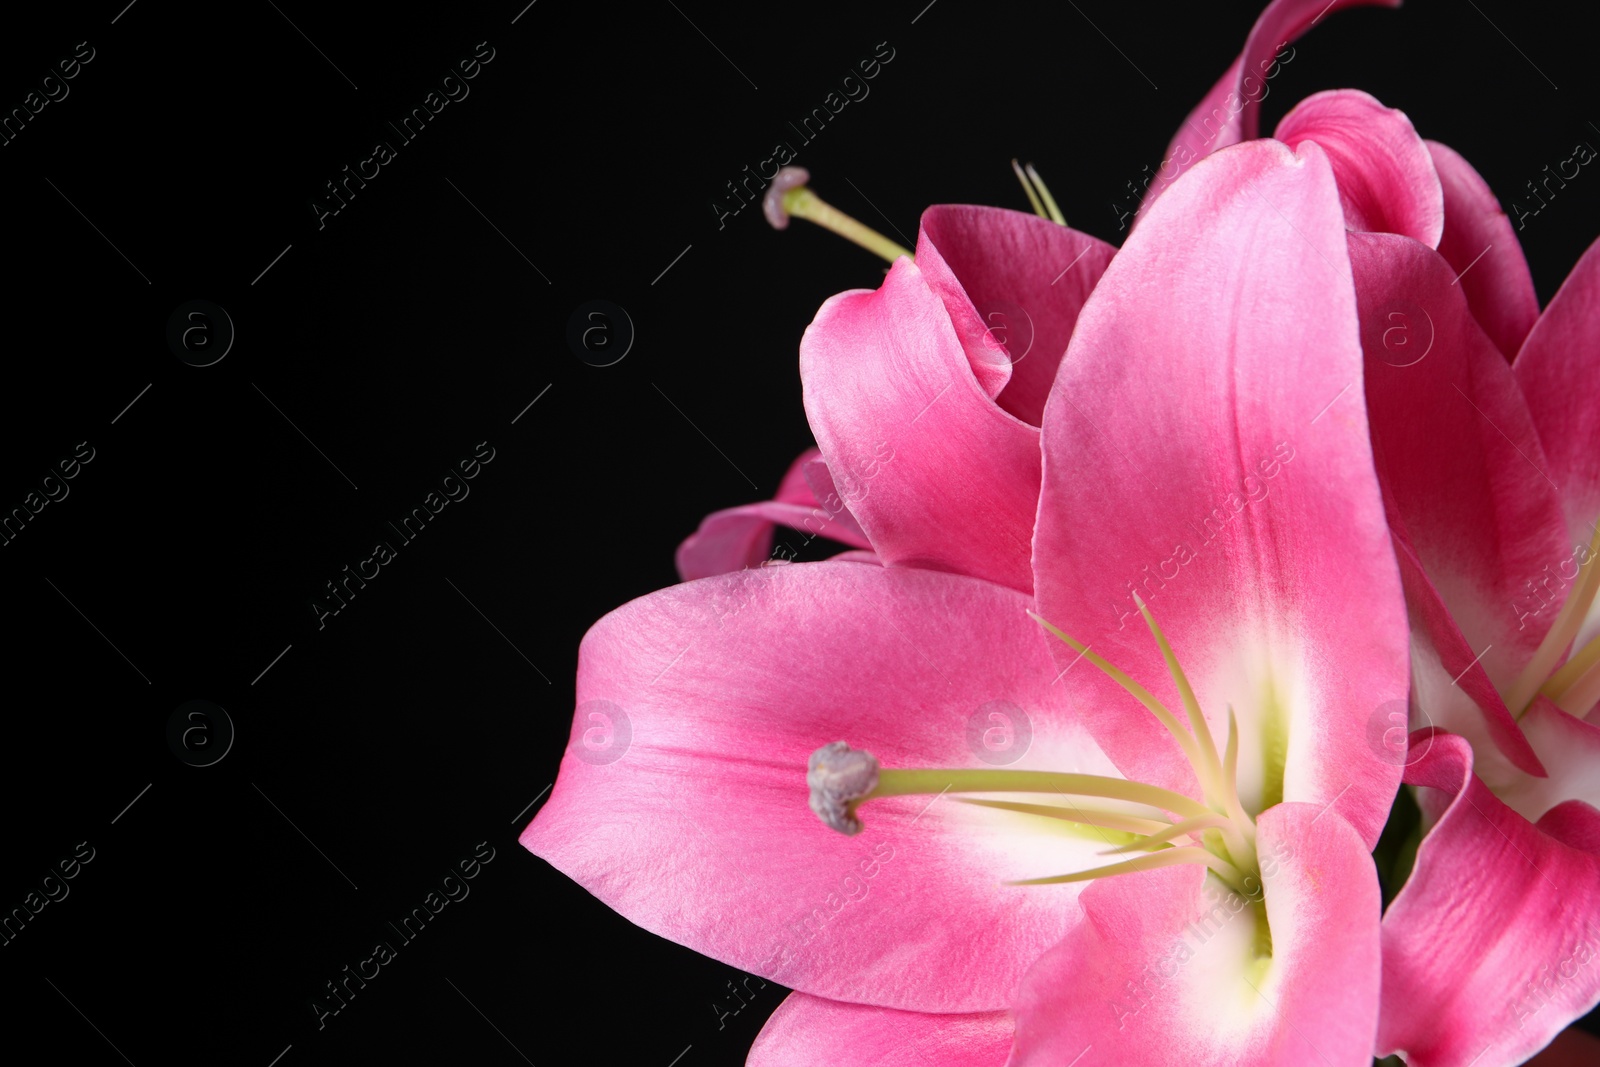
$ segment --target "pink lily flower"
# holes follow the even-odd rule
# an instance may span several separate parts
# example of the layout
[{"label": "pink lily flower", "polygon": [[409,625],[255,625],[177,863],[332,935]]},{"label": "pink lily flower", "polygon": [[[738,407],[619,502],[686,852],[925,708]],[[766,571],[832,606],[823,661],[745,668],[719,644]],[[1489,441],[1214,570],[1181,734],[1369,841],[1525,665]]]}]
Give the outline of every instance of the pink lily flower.
[{"label": "pink lily flower", "polygon": [[[1380,1050],[1404,1050],[1411,1064],[1487,1066],[1520,1062],[1600,1002],[1600,967],[1588,964],[1600,929],[1600,728],[1592,720],[1600,696],[1599,567],[1600,467],[1594,456],[1600,428],[1579,384],[1600,335],[1594,311],[1600,255],[1592,246],[1524,341],[1512,367],[1471,312],[1448,262],[1405,238],[1371,234],[1350,236],[1368,363],[1367,392],[1375,450],[1413,618],[1415,721],[1459,735],[1416,734],[1407,772],[1433,825],[1421,844],[1413,874],[1384,917],[1385,985]],[[1383,340],[1398,314],[1419,343],[1400,360]]]},{"label": "pink lily flower", "polygon": [[[1314,93],[1285,116],[1272,136],[1293,146],[1309,138],[1325,148],[1334,164],[1350,230],[1404,234],[1438,251],[1454,270],[1471,312],[1508,360],[1514,357],[1540,314],[1531,276],[1512,225],[1484,179],[1454,150],[1437,142],[1420,140],[1407,117],[1354,90]],[[1292,60],[1290,44],[1332,12],[1360,4],[1398,7],[1401,0],[1273,0],[1258,18],[1240,56],[1179,128],[1145,197],[1144,211],[1194,162],[1223,147],[1259,136],[1259,110],[1281,65]]]},{"label": "pink lily flower", "polygon": [[[1367,390],[1376,453],[1413,618],[1415,699],[1421,721],[1461,734],[1472,747],[1430,735],[1411,755],[1406,781],[1431,787],[1422,797],[1432,830],[1422,844],[1411,879],[1384,919],[1385,977],[1380,1052],[1403,1051],[1411,1064],[1488,1066],[1521,1062],[1600,1001],[1595,968],[1581,968],[1600,925],[1594,899],[1600,884],[1600,801],[1600,732],[1587,720],[1600,694],[1595,597],[1595,522],[1600,510],[1593,416],[1572,386],[1596,340],[1594,258],[1588,255],[1542,318],[1513,226],[1482,179],[1456,152],[1430,141],[1422,158],[1408,122],[1355,122],[1362,109],[1376,119],[1376,102],[1344,93],[1315,95],[1285,116],[1275,135],[1290,144],[1305,136],[1328,148],[1339,174],[1368,360]],[[1263,27],[1308,7],[1280,0],[1263,15],[1240,63],[1260,52]],[[1239,137],[1251,133],[1255,110],[1245,107]],[[1502,362],[1516,356],[1515,376]]]},{"label": "pink lily flower", "polygon": [[[1513,226],[1481,177],[1455,151],[1431,141],[1419,157],[1416,136],[1397,111],[1385,130],[1371,99],[1342,93],[1313,96],[1287,115],[1274,135],[1292,144],[1304,136],[1328,148],[1339,176],[1361,309],[1374,440],[1414,624],[1415,700],[1423,721],[1450,729],[1469,740],[1424,734],[1415,739],[1406,780],[1419,787],[1432,830],[1422,843],[1410,881],[1384,917],[1384,1007],[1379,1052],[1403,1051],[1410,1064],[1488,1066],[1521,1062],[1600,1001],[1600,981],[1586,964],[1600,921],[1594,900],[1600,887],[1600,733],[1586,720],[1600,694],[1594,616],[1593,526],[1600,511],[1593,416],[1571,383],[1583,380],[1577,363],[1594,345],[1595,267],[1588,255],[1542,319]],[[1196,151],[1191,133],[1243,68],[1264,62],[1265,43],[1289,24],[1297,33],[1311,5],[1279,0],[1262,16],[1240,61],[1180,132],[1173,150]],[[1216,143],[1254,135],[1256,100],[1250,99]],[[1502,362],[1514,356],[1527,406]],[[1556,1062],[1555,1045],[1538,1062]]]},{"label": "pink lily flower", "polygon": [[[1035,481],[994,489],[970,473],[1028,427],[975,372],[967,345],[984,344],[981,318],[953,313],[932,256],[897,262],[878,291],[841,294],[825,304],[802,344],[808,413],[830,471],[890,440],[896,456],[853,512],[887,567],[830,562],[741,570],[736,614],[721,581],[691,581],[631,602],[595,624],[581,645],[574,731],[553,793],[521,841],[639,926],[794,989],[751,1050],[751,1064],[1067,1064],[1090,1048],[1124,1063],[1369,1064],[1379,1002],[1379,894],[1370,852],[1400,778],[1366,744],[1368,713],[1406,693],[1406,621],[1362,411],[1356,309],[1334,169],[1320,147],[1235,146],[1178,182],[1111,263],[1084,303],[1042,410]],[[947,546],[933,532],[963,520],[977,530]],[[1032,565],[1019,578],[1011,536],[1032,543]],[[1011,514],[1035,497],[1037,521]]]},{"label": "pink lily flower", "polygon": [[806,410],[820,449],[798,458],[774,501],[714,512],[678,550],[679,574],[687,580],[761,564],[770,550],[773,522],[871,551],[887,566],[917,566],[982,577],[1025,592],[1031,589],[1030,545],[1039,489],[1039,424],[1046,397],[1082,305],[1116,250],[1098,239],[1035,215],[982,206],[937,204],[923,213],[915,255],[878,290],[842,294],[825,304],[801,345],[801,370]]}]

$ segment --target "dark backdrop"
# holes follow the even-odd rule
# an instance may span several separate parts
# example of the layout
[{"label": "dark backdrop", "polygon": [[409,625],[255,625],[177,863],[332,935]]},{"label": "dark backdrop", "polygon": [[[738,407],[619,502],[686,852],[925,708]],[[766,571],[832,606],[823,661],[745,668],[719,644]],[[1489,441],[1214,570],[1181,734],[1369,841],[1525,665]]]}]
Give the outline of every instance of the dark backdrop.
[{"label": "dark backdrop", "polygon": [[[212,4],[113,0],[6,16],[0,39],[0,108],[58,97],[9,131],[0,153],[6,346],[0,509],[55,495],[0,548],[5,630],[2,908],[39,907],[0,948],[7,1039],[77,1064],[634,1063],[736,1064],[784,992],[771,985],[726,1019],[734,970],[632,927],[515,843],[552,783],[570,726],[576,647],[588,624],[615,605],[674,581],[672,549],[707,511],[767,495],[808,437],[796,369],[797,339],[825,296],[881,279],[878,260],[807,225],[776,235],[751,209],[720,221],[711,203],[780,139],[794,143],[821,196],[909,243],[927,203],[968,201],[1026,208],[1008,160],[1032,159],[1077,227],[1118,243],[1118,203],[1244,41],[1256,5],[968,2],[733,6],[709,0],[321,8],[296,0]],[[1303,40],[1266,100],[1266,127],[1307,92],[1354,84],[1407,111],[1423,133],[1464,151],[1507,202],[1581,140],[1600,146],[1591,41],[1556,2],[1414,0],[1402,10],[1340,13]],[[1584,172],[1527,224],[1523,235],[1542,300],[1600,228],[1600,177]],[[636,334],[624,360],[603,368],[581,361],[566,338],[574,309],[596,298],[624,308]],[[787,128],[883,43],[894,52],[861,98],[804,146]],[[463,459],[477,477],[409,544],[387,530]],[[321,1026],[311,1001],[386,938],[398,956]],[[411,944],[388,931],[464,860],[476,875]],[[384,125],[410,112],[464,59],[475,75],[410,143]],[[325,588],[383,539],[398,553],[334,615]],[[379,167],[336,214],[324,183]],[[379,139],[396,146],[387,164],[363,164]]]}]

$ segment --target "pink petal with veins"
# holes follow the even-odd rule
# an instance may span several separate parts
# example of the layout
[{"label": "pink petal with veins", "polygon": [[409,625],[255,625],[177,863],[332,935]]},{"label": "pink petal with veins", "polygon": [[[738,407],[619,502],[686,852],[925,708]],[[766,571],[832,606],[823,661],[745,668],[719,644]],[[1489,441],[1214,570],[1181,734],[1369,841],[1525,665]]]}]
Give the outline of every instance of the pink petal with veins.
[{"label": "pink petal with veins", "polygon": [[1531,275],[1514,228],[1488,184],[1464,158],[1444,144],[1427,141],[1444,194],[1444,230],[1436,248],[1455,271],[1472,313],[1508,360],[1514,357],[1539,316],[1539,306]]},{"label": "pink petal with veins", "polygon": [[885,565],[919,567],[973,575],[1023,591],[1031,589],[1030,541],[1039,485],[1039,431],[998,406],[983,389],[959,340],[946,307],[919,266],[902,257],[877,291],[853,291],[834,296],[823,305],[801,341],[801,370],[807,416],[838,491]]},{"label": "pink petal with veins", "polygon": [[1078,900],[1086,918],[1030,972],[1017,1002],[1015,1051],[1009,1067],[1062,1067],[1092,1048],[1099,1061],[1136,1064],[1226,1064],[1232,1067],[1369,1067],[1377,1023],[1380,975],[1379,886],[1364,841],[1338,813],[1292,802],[1264,812],[1259,821],[1265,908],[1271,932],[1271,959],[1255,965],[1257,910],[1243,896],[1202,893],[1201,870],[1169,867],[1094,883]]},{"label": "pink petal with veins", "polygon": [[[1600,856],[1573,847],[1547,832],[1547,823],[1531,824],[1496,798],[1473,773],[1472,749],[1463,738],[1420,730],[1412,738],[1413,751],[1421,754],[1407,767],[1406,782],[1439,792],[1446,803],[1443,815],[1421,843],[1412,874],[1383,917],[1383,1000],[1377,1054],[1403,1053],[1411,1067],[1499,1067],[1523,1062],[1600,1000]],[[1597,837],[1600,813],[1580,814],[1567,807],[1548,814],[1548,828],[1569,836]]]},{"label": "pink petal with veins", "polygon": [[1559,487],[1568,541],[1586,545],[1593,536],[1594,523],[1600,516],[1600,403],[1596,403],[1596,372],[1600,370],[1600,241],[1587,248],[1515,356],[1514,376],[1526,400],[1548,463],[1548,474]]},{"label": "pink petal with veins", "polygon": [[580,646],[573,731],[552,795],[520,841],[635,924],[744,970],[813,995],[912,1011],[1002,1011],[1026,969],[1076,922],[1075,885],[1028,891],[1001,882],[1090,867],[1106,843],[1095,834],[1052,833],[1043,820],[920,795],[876,800],[862,810],[863,831],[849,838],[827,828],[807,806],[806,761],[817,747],[841,739],[895,767],[985,767],[975,736],[997,723],[1010,726],[1015,768],[1115,773],[1076,720],[1024,595],[987,582],[925,570],[829,562],[768,567],[677,585],[631,602],[596,622]]},{"label": "pink petal with veins", "polygon": [[939,295],[974,368],[984,381],[983,368],[998,362],[1010,367],[1008,376],[999,382],[997,400],[1001,407],[1032,425],[1039,425],[1048,392],[1082,306],[1116,250],[1105,242],[1035,215],[973,205],[937,205],[924,212],[917,247],[917,263],[932,289]]},{"label": "pink petal with veins", "polygon": [[1387,107],[1368,94],[1355,90],[1334,90],[1317,93],[1301,101],[1280,122],[1273,136],[1294,148],[1307,139],[1314,141],[1327,153],[1335,174],[1348,228],[1352,230],[1395,233],[1409,236],[1431,247],[1438,245],[1444,224],[1444,202],[1441,184],[1428,149],[1404,113]]},{"label": "pink petal with veins", "polygon": [[814,1067],[824,1064],[840,1067],[1003,1067],[1011,1046],[1012,1025],[1007,1013],[928,1014],[852,1004],[793,993],[779,1006],[757,1038],[747,1060],[747,1067]]},{"label": "pink petal with veins", "polygon": [[688,581],[761,565],[772,553],[774,525],[790,526],[810,537],[822,536],[861,550],[871,547],[842,501],[818,495],[810,483],[827,475],[816,448],[803,452],[790,466],[774,500],[719,510],[703,519],[698,529],[681,543],[676,553],[676,566],[681,579]]},{"label": "pink petal with veins", "polygon": [[1415,241],[1397,235],[1352,233],[1349,238],[1366,360],[1366,395],[1378,472],[1401,553],[1412,552],[1433,592],[1411,582],[1411,601],[1439,660],[1417,679],[1431,723],[1476,737],[1484,733],[1463,721],[1462,691],[1476,702],[1498,747],[1520,768],[1533,774],[1540,766],[1518,737],[1500,697],[1520,674],[1556,615],[1560,604],[1536,591],[1533,581],[1571,556],[1556,494],[1532,419],[1508,364],[1470,313],[1452,270],[1439,254]]}]

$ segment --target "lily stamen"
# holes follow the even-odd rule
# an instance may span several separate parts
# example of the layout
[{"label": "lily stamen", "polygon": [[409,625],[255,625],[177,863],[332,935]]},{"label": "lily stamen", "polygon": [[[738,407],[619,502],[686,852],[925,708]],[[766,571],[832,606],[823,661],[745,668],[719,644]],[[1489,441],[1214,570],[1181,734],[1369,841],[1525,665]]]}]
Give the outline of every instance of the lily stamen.
[{"label": "lily stamen", "polygon": [[[1135,598],[1189,715],[1189,731],[1160,701],[1121,670],[1032,611],[1028,615],[1088,660],[1154,714],[1185,753],[1201,786],[1204,803],[1174,790],[1109,776],[1016,769],[883,769],[876,758],[841,741],[824,746],[811,755],[807,773],[811,808],[828,826],[850,835],[863,828],[856,810],[868,800],[895,796],[976,793],[1054,793],[1067,802],[1043,804],[955,796],[959,802],[1094,827],[1110,847],[1101,856],[1143,852],[1147,855],[1073,873],[1009,882],[1013,885],[1064,884],[1182,864],[1204,865],[1222,881],[1243,895],[1259,877],[1255,822],[1242,805],[1237,788],[1239,729],[1234,708],[1229,704],[1226,750],[1220,758],[1199,702],[1169,642],[1142,600]],[[1143,805],[1150,813],[1080,808],[1070,797],[1087,797]],[[1106,829],[1129,837],[1119,845],[1104,835]]]},{"label": "lily stamen", "polygon": [[1226,769],[1218,759],[1213,739],[1196,698],[1169,644],[1143,601],[1135,595],[1135,601],[1162,652],[1165,662],[1185,704],[1193,734],[1185,730],[1179,721],[1162,703],[1119,668],[1098,656],[1057,627],[1033,612],[1028,613],[1033,619],[1084,657],[1152,712],[1178,744],[1193,768],[1202,793],[1213,810],[1223,810],[1229,818],[1211,833],[1212,838],[1220,837],[1231,857],[1249,867],[1255,863],[1255,826],[1238,799],[1236,780],[1237,752],[1236,724],[1230,724],[1233,753],[1232,766]]},{"label": "lily stamen", "polygon": [[1054,793],[1065,796],[1086,796],[1130,802],[1184,815],[1181,821],[1174,823],[1097,810],[1091,814],[1075,806],[1028,804],[959,797],[965,803],[1086,823],[1113,822],[1151,828],[1150,832],[1112,853],[1145,850],[1150,855],[1076,873],[1009,882],[1013,885],[1062,884],[1180,864],[1203,864],[1233,888],[1245,886],[1245,873],[1227,858],[1202,845],[1173,846],[1170,839],[1230,828],[1233,822],[1179,792],[1108,776],[1023,770],[882,768],[871,754],[836,741],[817,750],[811,757],[807,776],[811,809],[833,828],[852,836],[863,828],[856,809],[869,800],[895,796],[982,792]]},{"label": "lily stamen", "polygon": [[1199,836],[1198,832],[1207,829],[1219,829],[1226,826],[1229,821],[1227,817],[1216,814],[1208,814],[1183,820],[1127,844],[1104,850],[1099,855],[1110,855],[1142,850],[1150,851],[1158,846],[1168,843],[1177,837],[1188,835]]},{"label": "lily stamen", "polygon": [[1579,651],[1573,654],[1561,668],[1554,673],[1550,677],[1540,688],[1539,692],[1553,700],[1559,700],[1563,694],[1567,692],[1600,661],[1600,636],[1596,636]]},{"label": "lily stamen", "polygon": [[937,795],[945,792],[962,793],[1019,792],[1087,796],[1138,803],[1190,817],[1211,814],[1202,804],[1181,793],[1155,786],[1107,776],[1045,771],[986,769],[939,769],[917,770],[884,768],[879,770],[877,786],[860,800],[905,795]]},{"label": "lily stamen", "polygon": [[1038,173],[1030,163],[1024,169],[1015,158],[1011,162],[1013,170],[1022,186],[1036,215],[1042,218],[1047,218],[1063,226],[1067,225],[1063,214]]},{"label": "lily stamen", "polygon": [[1064,884],[1171,866],[1190,864],[1203,865],[1212,870],[1224,882],[1243,893],[1246,878],[1237,868],[1202,848],[1191,846],[1158,852],[1138,859],[1073,873],[1007,882],[1008,885],[1031,885]]},{"label": "lily stamen", "polygon": [[1028,615],[1056,637],[1067,644],[1118,684],[1151,712],[1169,732],[1201,779],[1202,790],[1206,790],[1208,774],[1194,738],[1189,735],[1174,716],[1146,690],[1123,672],[1041,616],[1029,611]]},{"label": "lily stamen", "polygon": [[809,172],[803,167],[790,166],[781,168],[773,178],[763,197],[763,212],[770,225],[779,230],[786,229],[790,216],[803,218],[835,233],[878,255],[892,264],[900,257],[915,259],[912,252],[823,201],[807,187]]},{"label": "lily stamen", "polygon": [[1042,218],[1049,218],[1039,196],[1017,159],[1013,158],[1011,164],[1014,172],[1019,182],[1022,186],[1035,214]]},{"label": "lily stamen", "polygon": [[1062,820],[1102,829],[1107,829],[1137,839],[1161,832],[1173,824],[1167,821],[1072,805],[1068,807],[1052,804],[1037,804],[966,797],[954,797],[960,803]]},{"label": "lily stamen", "polygon": [[1222,769],[1209,727],[1191,687],[1171,647],[1142,599],[1135,593],[1132,598],[1156,641],[1186,709],[1191,729],[1198,744],[1200,756],[1207,769],[1212,772],[1212,781],[1219,793],[1227,791],[1229,785],[1222,782]]},{"label": "lily stamen", "polygon": [[1547,681],[1554,682],[1552,671],[1564,650],[1576,637],[1600,588],[1600,567],[1589,566],[1600,551],[1600,526],[1597,526],[1589,547],[1590,557],[1584,565],[1587,569],[1580,580],[1572,587],[1555,620],[1539,646],[1505,696],[1505,702],[1514,717],[1520,719]]},{"label": "lily stamen", "polygon": [[1553,699],[1559,708],[1571,715],[1581,717],[1600,700],[1600,666],[1592,666]]}]

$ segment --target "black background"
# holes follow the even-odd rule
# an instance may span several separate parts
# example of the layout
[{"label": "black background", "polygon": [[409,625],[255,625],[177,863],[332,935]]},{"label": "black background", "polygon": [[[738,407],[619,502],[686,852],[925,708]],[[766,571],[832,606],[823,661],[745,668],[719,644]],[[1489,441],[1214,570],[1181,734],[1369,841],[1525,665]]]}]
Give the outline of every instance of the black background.
[{"label": "black background", "polygon": [[[95,859],[0,952],[7,1039],[81,1064],[374,1062],[736,1064],[783,992],[771,985],[721,1025],[715,1007],[739,972],[632,927],[515,843],[554,777],[570,728],[577,642],[604,611],[673,581],[672,550],[708,511],[768,495],[808,438],[796,368],[798,337],[828,294],[879,282],[880,261],[804,223],[774,234],[751,208],[719,224],[710,202],[782,139],[795,144],[820,196],[910,245],[922,207],[940,201],[1027,207],[1008,160],[1033,160],[1075,226],[1118,244],[1117,203],[1245,41],[1257,5],[983,2],[737,6],[704,1],[316,8],[289,0],[228,5],[114,0],[7,16],[0,37],[0,108],[9,111],[84,40],[95,56],[0,154],[6,325],[0,511],[19,506],[57,460],[87,440],[95,458],[0,554],[5,634],[2,911],[9,911],[82,841]],[[1300,43],[1265,101],[1265,129],[1304,94],[1341,85],[1365,88],[1471,159],[1506,203],[1581,140],[1600,146],[1592,39],[1559,3],[1416,0],[1334,15]],[[470,889],[321,1029],[308,1003],[483,841],[495,852]],[[321,628],[310,603],[483,440],[496,457],[417,539]],[[1584,171],[1521,234],[1543,302],[1600,227],[1600,176]],[[178,360],[164,336],[173,309],[194,298],[222,305],[237,331],[227,358],[203,369]],[[625,307],[637,336],[622,362],[594,368],[568,348],[568,316],[591,298]],[[220,763],[189,767],[167,745],[167,719],[192,698],[225,707],[237,735]],[[860,99],[805,146],[788,130],[883,40],[895,53]],[[387,131],[482,41],[495,56],[412,144]],[[310,201],[383,138],[397,157],[320,228]]]}]

